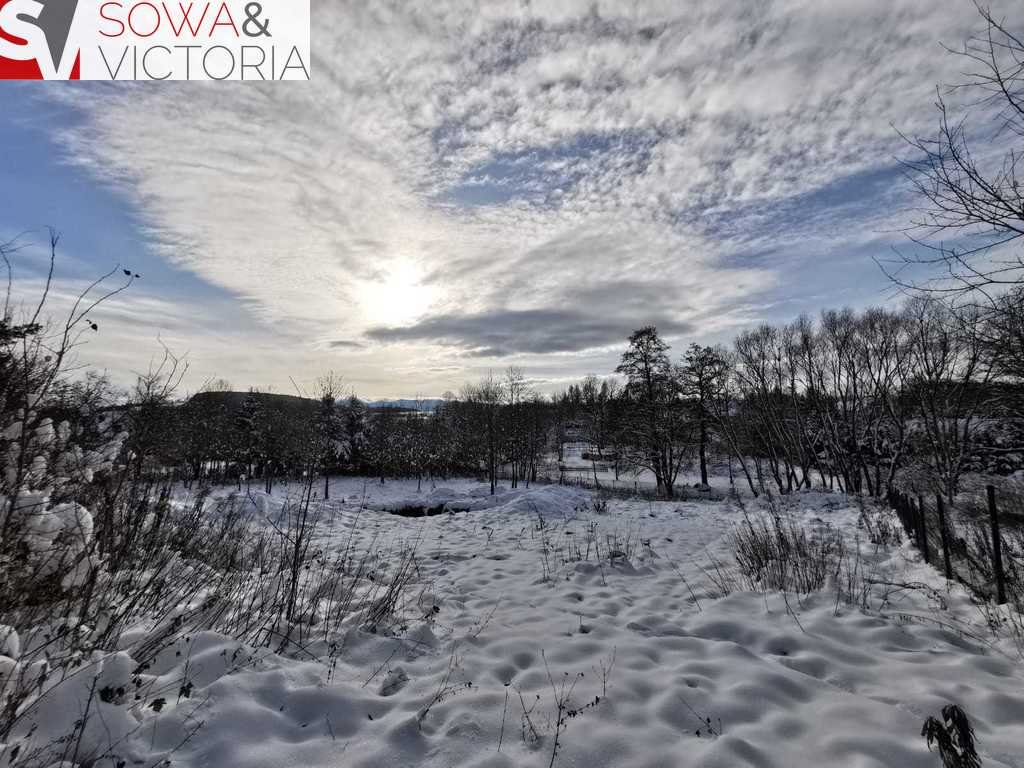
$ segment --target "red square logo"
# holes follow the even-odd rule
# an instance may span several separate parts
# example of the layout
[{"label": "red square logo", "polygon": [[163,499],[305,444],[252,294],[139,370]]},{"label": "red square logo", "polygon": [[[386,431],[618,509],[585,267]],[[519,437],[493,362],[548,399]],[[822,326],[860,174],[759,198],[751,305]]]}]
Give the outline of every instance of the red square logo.
[{"label": "red square logo", "polygon": [[[77,50],[68,50],[68,36],[77,6],[77,0],[0,0],[0,80],[34,80],[45,79],[44,72],[51,72],[50,79],[80,79],[80,56]],[[68,70],[60,65],[64,56],[74,56],[73,66]]]}]

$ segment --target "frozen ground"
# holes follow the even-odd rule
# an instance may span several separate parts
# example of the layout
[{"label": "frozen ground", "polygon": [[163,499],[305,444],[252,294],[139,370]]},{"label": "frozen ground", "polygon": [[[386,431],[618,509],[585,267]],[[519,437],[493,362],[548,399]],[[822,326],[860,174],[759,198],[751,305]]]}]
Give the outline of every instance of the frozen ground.
[{"label": "frozen ground", "polygon": [[[586,708],[564,722],[554,766],[583,768],[887,766],[934,768],[941,763],[919,737],[923,720],[951,702],[964,707],[975,725],[985,766],[1024,766],[1024,672],[1009,650],[986,645],[967,601],[953,593],[942,611],[919,590],[891,589],[887,602],[876,599],[870,612],[839,604],[830,588],[803,600],[777,593],[739,592],[719,598],[712,563],[732,564],[726,537],[743,516],[731,503],[659,503],[610,501],[605,512],[592,510],[590,493],[556,486],[502,493],[493,501],[474,483],[453,482],[417,493],[415,482],[377,482],[336,481],[318,544],[326,548],[348,546],[351,530],[359,546],[383,547],[389,541],[419,541],[419,585],[403,609],[408,629],[398,637],[351,630],[337,659],[295,660],[248,649],[209,633],[189,639],[190,648],[169,653],[149,672],[173,679],[188,662],[196,688],[187,700],[170,699],[160,714],[147,713],[138,748],[158,751],[178,744],[201,719],[204,726],[173,755],[174,765],[261,768],[313,766],[479,768],[550,765],[560,692],[575,684],[567,708]],[[945,593],[946,585],[905,546],[888,550],[860,542],[868,570],[880,580],[929,583]],[[791,499],[789,511],[811,526],[835,525],[855,541],[858,509],[842,496],[806,492]],[[447,502],[470,511],[419,518],[393,516],[382,508]],[[282,505],[284,490],[272,497],[253,496],[262,515],[272,518]],[[440,690],[441,700],[424,710]]]}]

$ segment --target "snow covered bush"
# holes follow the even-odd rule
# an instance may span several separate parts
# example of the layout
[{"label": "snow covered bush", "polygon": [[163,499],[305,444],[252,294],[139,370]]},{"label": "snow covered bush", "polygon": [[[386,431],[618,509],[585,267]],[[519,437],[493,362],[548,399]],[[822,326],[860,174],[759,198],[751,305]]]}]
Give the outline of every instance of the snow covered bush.
[{"label": "snow covered bush", "polygon": [[[102,279],[81,294],[68,315],[60,321],[44,321],[49,282],[36,305],[24,311],[24,321],[16,320],[9,293],[0,311],[0,765],[43,765],[71,761],[86,752],[94,759],[104,752],[88,734],[102,728],[87,716],[93,694],[77,695],[99,678],[91,672],[103,669],[140,595],[125,589],[133,580],[109,566],[110,554],[99,545],[95,502],[102,499],[107,513],[129,509],[128,496],[96,490],[116,469],[126,435],[116,419],[80,395],[96,390],[66,381],[69,357],[84,334],[99,330],[88,314],[102,302],[128,287],[136,276],[126,270],[127,280],[119,287],[104,291]],[[108,738],[117,740],[117,717],[110,713]],[[51,239],[51,266],[58,240]]]},{"label": "snow covered bush", "polygon": [[96,565],[88,560],[94,532],[93,516],[88,509],[76,501],[59,499],[73,497],[78,486],[91,482],[96,475],[110,469],[125,437],[124,433],[112,434],[100,450],[83,451],[76,443],[68,421],[54,425],[52,420],[33,411],[19,413],[3,428],[0,452],[4,460],[3,481],[0,485],[0,566],[11,576],[11,570],[26,570],[42,578],[58,576],[64,589],[83,584],[86,570]]}]

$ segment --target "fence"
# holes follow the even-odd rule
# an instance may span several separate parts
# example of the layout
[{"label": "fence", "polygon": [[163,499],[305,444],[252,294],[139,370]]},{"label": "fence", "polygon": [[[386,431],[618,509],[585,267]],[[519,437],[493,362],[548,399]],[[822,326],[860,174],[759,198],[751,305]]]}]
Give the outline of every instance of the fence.
[{"label": "fence", "polygon": [[984,599],[994,599],[999,605],[1007,602],[1007,568],[1003,558],[1007,553],[1001,523],[999,506],[995,486],[986,487],[985,510],[973,510],[953,505],[940,494],[926,497],[894,490],[889,493],[888,501],[897,514],[907,535],[921,553],[925,562],[933,565],[950,580],[959,582]]}]

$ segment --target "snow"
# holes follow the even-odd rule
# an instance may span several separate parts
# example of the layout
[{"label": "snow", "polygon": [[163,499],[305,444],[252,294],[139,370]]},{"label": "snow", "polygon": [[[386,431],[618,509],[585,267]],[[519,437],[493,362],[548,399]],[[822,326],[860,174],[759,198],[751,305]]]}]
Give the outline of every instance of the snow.
[{"label": "snow", "polygon": [[[393,635],[351,628],[334,663],[321,646],[311,646],[317,658],[285,658],[209,632],[198,633],[162,652],[139,677],[148,692],[175,685],[189,665],[190,696],[169,690],[162,711],[114,702],[100,704],[105,727],[129,740],[134,756],[172,753],[173,765],[259,768],[420,766],[486,768],[549,766],[558,722],[556,691],[575,680],[571,706],[600,701],[566,721],[553,764],[572,768],[891,766],[933,768],[940,762],[919,737],[923,720],[951,702],[962,706],[974,723],[985,766],[1024,766],[1024,671],[1009,646],[987,632],[964,594],[948,587],[908,544],[886,548],[868,543],[857,526],[859,507],[842,495],[807,491],[779,503],[806,525],[840,529],[878,582],[925,582],[942,595],[947,607],[940,610],[924,591],[890,588],[865,610],[838,602],[831,586],[809,596],[740,591],[722,597],[714,581],[714,563],[731,563],[729,535],[744,516],[733,502],[608,501],[607,510],[594,509],[592,494],[568,487],[501,488],[497,494],[466,480],[416,492],[416,482],[351,479],[333,480],[317,547],[380,546],[380,542],[419,541],[419,579],[404,608],[408,631]],[[133,660],[124,653],[102,661],[101,684],[135,691]],[[275,517],[288,491],[250,494],[257,516]],[[442,505],[449,514],[405,518],[386,510]],[[51,704],[73,712],[85,688]],[[18,644],[0,627],[0,646]]]},{"label": "snow", "polygon": [[371,509],[382,511],[392,511],[414,509],[441,509],[446,512],[495,512],[504,515],[529,515],[543,517],[565,517],[590,504],[592,499],[592,494],[583,490],[551,485],[540,485],[530,489],[511,490],[504,486],[497,486],[492,496],[488,487],[476,486],[459,490],[441,486],[426,493],[400,495],[393,498],[371,501],[366,505]]}]

